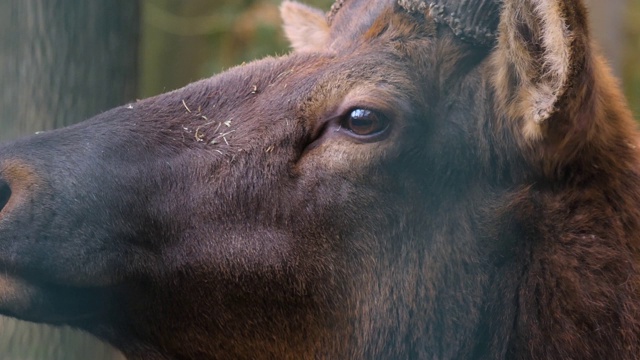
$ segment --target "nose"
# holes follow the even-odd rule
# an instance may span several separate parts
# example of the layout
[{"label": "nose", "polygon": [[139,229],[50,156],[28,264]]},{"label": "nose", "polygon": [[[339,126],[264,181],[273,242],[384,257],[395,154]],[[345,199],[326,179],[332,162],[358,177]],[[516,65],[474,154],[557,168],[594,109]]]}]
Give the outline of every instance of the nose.
[{"label": "nose", "polygon": [[8,161],[0,161],[0,219],[9,213],[14,208],[20,205],[19,203],[27,201],[30,196],[39,186],[41,182],[33,167],[21,161],[10,160]]},{"label": "nose", "polygon": [[8,183],[4,180],[0,178],[0,213],[1,215],[2,211],[8,203],[10,198],[11,198],[12,193],[11,188]]}]

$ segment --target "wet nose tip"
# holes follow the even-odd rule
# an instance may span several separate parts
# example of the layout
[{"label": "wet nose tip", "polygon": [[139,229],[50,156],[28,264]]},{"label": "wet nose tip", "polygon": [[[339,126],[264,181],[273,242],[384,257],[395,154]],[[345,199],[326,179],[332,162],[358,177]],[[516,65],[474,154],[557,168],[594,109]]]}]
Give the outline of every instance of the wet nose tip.
[{"label": "wet nose tip", "polygon": [[4,180],[0,178],[0,213],[1,213],[8,203],[10,198],[11,198],[12,193],[11,188],[8,183]]}]

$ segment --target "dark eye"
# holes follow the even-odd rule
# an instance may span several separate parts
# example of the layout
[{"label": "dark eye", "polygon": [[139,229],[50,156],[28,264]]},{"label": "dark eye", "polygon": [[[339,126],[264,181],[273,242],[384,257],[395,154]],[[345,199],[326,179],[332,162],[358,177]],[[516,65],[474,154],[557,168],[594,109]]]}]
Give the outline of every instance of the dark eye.
[{"label": "dark eye", "polygon": [[389,125],[388,119],[382,114],[375,111],[364,109],[354,109],[349,112],[342,121],[341,126],[357,136],[370,136],[377,135],[385,131]]}]

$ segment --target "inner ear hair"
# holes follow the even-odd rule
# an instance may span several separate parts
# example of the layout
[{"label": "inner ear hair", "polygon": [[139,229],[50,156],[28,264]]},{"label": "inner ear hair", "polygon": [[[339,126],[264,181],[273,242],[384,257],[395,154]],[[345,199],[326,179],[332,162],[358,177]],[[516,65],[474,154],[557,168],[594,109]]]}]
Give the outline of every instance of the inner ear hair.
[{"label": "inner ear hair", "polygon": [[559,111],[558,104],[567,95],[567,91],[581,66],[587,50],[586,10],[581,2],[576,0],[512,0],[504,2],[499,29],[499,40],[495,59],[497,72],[495,83],[498,95],[509,116],[513,118],[522,118],[524,122],[522,130],[525,138],[534,139],[543,137],[543,123]]},{"label": "inner ear hair", "polygon": [[279,8],[284,25],[284,32],[289,40],[294,51],[318,51],[323,49],[328,42],[329,36],[329,26],[325,12],[294,1],[284,1]]}]

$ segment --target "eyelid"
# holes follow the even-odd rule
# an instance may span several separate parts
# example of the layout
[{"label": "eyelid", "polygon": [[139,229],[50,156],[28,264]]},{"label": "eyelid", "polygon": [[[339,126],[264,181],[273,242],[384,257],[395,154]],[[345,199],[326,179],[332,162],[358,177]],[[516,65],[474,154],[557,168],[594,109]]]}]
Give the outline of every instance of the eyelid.
[{"label": "eyelid", "polygon": [[[340,124],[341,120],[348,112],[357,108],[367,109],[384,115],[389,121],[389,127],[396,127],[397,123],[411,116],[411,103],[406,92],[401,92],[396,88],[388,84],[376,85],[368,84],[370,85],[355,88],[345,93],[334,95],[340,97],[342,101],[335,101],[333,106],[328,106],[325,110],[325,116],[318,118],[314,123],[309,138],[309,145],[305,151],[309,151],[321,144],[326,134],[334,133],[338,133],[342,131]],[[392,133],[392,131],[382,131],[381,138],[369,139],[357,139],[362,142],[375,141],[380,141],[382,137]]]},{"label": "eyelid", "polygon": [[[339,120],[333,122],[334,124],[329,126],[334,129],[334,131],[339,132],[350,138],[362,143],[376,142],[384,140],[391,132],[393,120],[383,112],[363,107],[356,107],[351,109],[337,119]],[[375,116],[379,122],[381,120],[381,126],[370,133],[360,134],[350,127],[345,125],[345,122],[350,120],[352,113],[358,110],[364,110],[369,112]]]},{"label": "eyelid", "polygon": [[389,91],[383,88],[377,87],[357,88],[346,95],[340,105],[335,108],[333,115],[329,118],[341,117],[353,110],[360,108],[369,110],[380,114],[384,114],[388,119],[392,120],[400,118],[403,114],[409,112],[409,103],[405,96],[395,91]]}]

